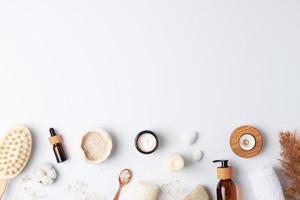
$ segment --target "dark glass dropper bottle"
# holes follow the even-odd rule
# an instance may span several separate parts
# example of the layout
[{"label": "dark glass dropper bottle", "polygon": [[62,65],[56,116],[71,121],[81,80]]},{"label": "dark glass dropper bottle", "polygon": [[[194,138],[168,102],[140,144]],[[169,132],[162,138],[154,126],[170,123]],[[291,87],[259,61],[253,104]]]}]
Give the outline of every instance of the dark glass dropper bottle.
[{"label": "dark glass dropper bottle", "polygon": [[54,128],[50,128],[49,130],[51,137],[49,139],[50,144],[53,145],[53,149],[56,159],[57,162],[59,163],[63,162],[67,160],[63,147],[61,143],[62,141],[62,137],[56,134]]}]

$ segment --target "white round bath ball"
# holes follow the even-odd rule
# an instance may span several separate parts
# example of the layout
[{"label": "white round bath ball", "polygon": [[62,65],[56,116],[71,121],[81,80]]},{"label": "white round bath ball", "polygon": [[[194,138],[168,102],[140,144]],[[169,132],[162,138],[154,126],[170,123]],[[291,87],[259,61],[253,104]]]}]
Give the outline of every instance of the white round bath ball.
[{"label": "white round bath ball", "polygon": [[177,172],[183,169],[185,164],[184,159],[182,155],[178,153],[172,153],[168,158],[167,162],[167,166],[169,170],[173,172]]}]

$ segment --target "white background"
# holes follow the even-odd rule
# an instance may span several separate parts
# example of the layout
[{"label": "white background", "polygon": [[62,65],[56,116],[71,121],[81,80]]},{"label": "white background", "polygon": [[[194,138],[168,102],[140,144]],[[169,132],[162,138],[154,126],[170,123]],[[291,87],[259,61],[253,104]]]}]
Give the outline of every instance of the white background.
[{"label": "white background", "polygon": [[[279,154],[278,134],[280,130],[297,130],[299,126],[300,97],[299,93],[300,53],[300,2],[296,0],[249,0],[244,1],[232,0],[225,1],[203,0],[166,0],[92,1],[64,0],[40,1],[0,0],[0,89],[1,93],[0,116],[0,131],[3,133],[12,126],[19,123],[25,124],[31,129],[34,136],[34,150],[29,165],[23,173],[10,183],[5,199],[12,199],[23,175],[33,170],[34,166],[47,160],[54,163],[54,155],[47,140],[49,127],[54,126],[65,138],[64,144],[71,159],[62,164],[56,164],[60,177],[56,184],[47,188],[48,192],[54,194],[56,200],[66,199],[64,188],[67,184],[80,180],[84,181],[108,199],[112,199],[114,193],[117,188],[117,175],[122,168],[129,167],[135,172],[135,180],[149,180],[159,184],[170,182],[178,179],[190,190],[197,184],[205,184],[214,195],[216,183],[214,159],[226,158],[231,160],[236,170],[235,181],[241,185],[245,200],[254,199],[247,177],[248,171],[261,166],[278,164]],[[84,130],[94,127],[106,128],[114,137],[115,149],[111,158],[99,166],[95,166],[85,163],[80,154],[79,147],[80,136]],[[228,142],[232,130],[241,124],[250,124],[256,126],[264,133],[265,145],[261,154],[251,159],[243,159],[234,155],[230,149]],[[161,146],[153,155],[143,156],[136,151],[133,144],[134,137],[140,130],[151,129],[161,137]],[[188,161],[188,166],[184,171],[175,174],[167,171],[165,164],[166,157],[174,151],[183,153]],[[197,130],[200,134],[198,143],[191,147],[183,145],[179,139],[181,134],[189,130]],[[198,163],[190,161],[192,152],[196,148],[202,148],[205,153],[204,159]],[[134,182],[124,189],[120,199],[131,200]]]}]

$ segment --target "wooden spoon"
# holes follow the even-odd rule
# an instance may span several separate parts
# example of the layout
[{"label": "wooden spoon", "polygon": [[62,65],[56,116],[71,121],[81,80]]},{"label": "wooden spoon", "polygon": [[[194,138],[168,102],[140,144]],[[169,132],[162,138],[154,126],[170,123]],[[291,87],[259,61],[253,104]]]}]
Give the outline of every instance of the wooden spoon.
[{"label": "wooden spoon", "polygon": [[119,199],[119,195],[121,191],[121,190],[125,185],[129,183],[132,177],[132,171],[128,169],[125,169],[121,171],[119,175],[119,188],[114,198],[113,199],[113,200],[117,200]]}]

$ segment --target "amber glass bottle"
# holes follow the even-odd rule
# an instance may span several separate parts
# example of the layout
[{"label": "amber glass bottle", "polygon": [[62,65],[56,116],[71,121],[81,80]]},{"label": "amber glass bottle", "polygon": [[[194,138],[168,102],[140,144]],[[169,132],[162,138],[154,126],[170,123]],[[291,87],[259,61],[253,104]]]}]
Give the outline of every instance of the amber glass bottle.
[{"label": "amber glass bottle", "polygon": [[228,167],[228,160],[216,160],[212,162],[219,162],[221,163],[221,167],[218,167],[217,170],[217,176],[220,180],[217,186],[216,193],[217,191],[217,200],[237,200],[237,194],[236,187],[234,183],[231,179],[232,175],[232,169],[229,165]]},{"label": "amber glass bottle", "polygon": [[50,144],[53,145],[53,151],[55,155],[56,159],[57,162],[59,163],[63,162],[67,160],[67,158],[64,151],[63,147],[61,143],[62,142],[62,138],[61,136],[56,134],[54,129],[52,128],[49,129],[49,130],[51,137],[49,139]]}]

